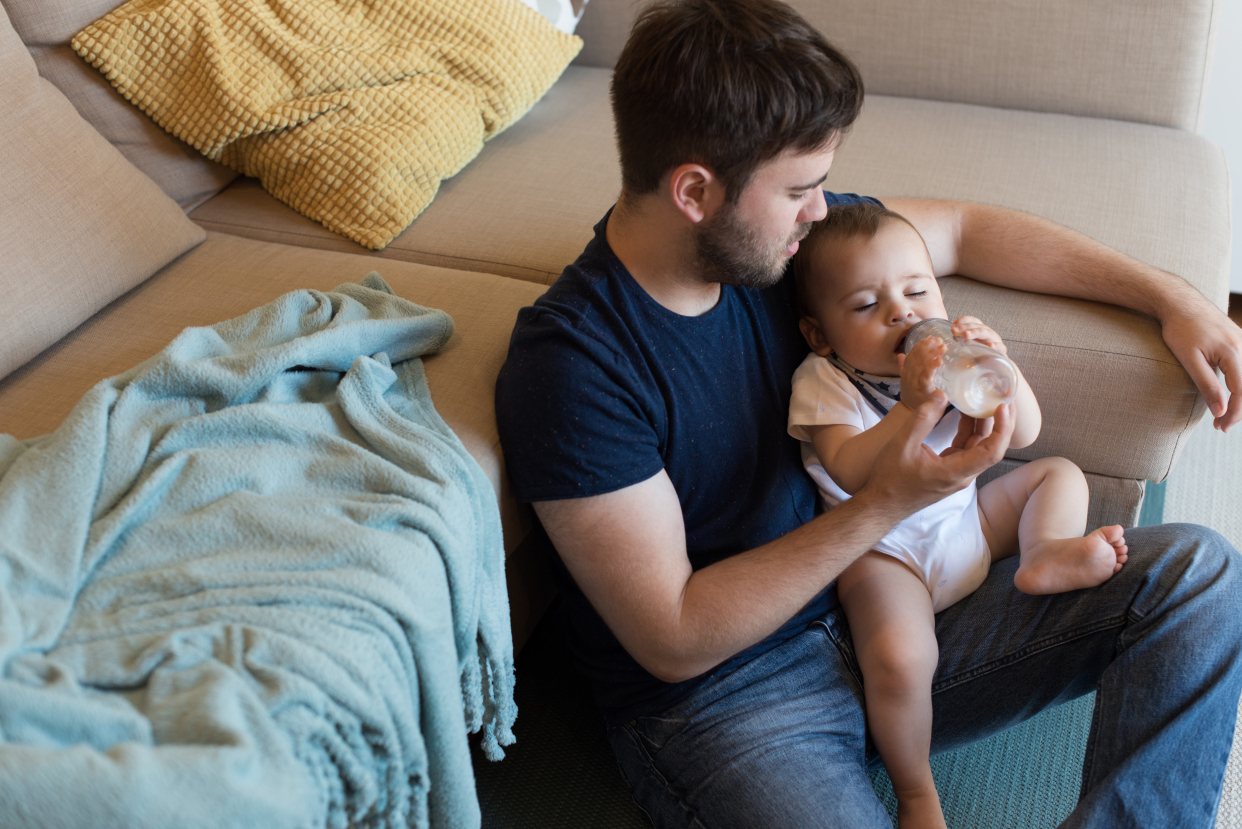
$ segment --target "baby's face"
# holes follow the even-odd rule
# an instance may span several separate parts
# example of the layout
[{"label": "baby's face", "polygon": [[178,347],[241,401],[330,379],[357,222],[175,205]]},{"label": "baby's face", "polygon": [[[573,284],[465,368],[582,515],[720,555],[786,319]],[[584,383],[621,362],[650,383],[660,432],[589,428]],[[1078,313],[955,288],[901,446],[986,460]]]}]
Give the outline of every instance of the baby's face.
[{"label": "baby's face", "polygon": [[819,331],[819,343],[808,333],[812,348],[823,357],[834,350],[845,362],[868,373],[884,376],[900,376],[897,359],[905,333],[918,322],[930,318],[948,318],[928,253],[917,232],[900,219],[886,219],[873,238],[858,238],[820,243],[813,252],[807,298],[815,326]]}]

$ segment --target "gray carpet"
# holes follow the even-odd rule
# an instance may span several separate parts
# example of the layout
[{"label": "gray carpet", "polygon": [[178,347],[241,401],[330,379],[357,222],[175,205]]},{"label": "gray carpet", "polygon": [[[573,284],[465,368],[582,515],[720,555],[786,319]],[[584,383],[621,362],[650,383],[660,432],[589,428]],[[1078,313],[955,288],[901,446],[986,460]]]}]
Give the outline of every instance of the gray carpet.
[{"label": "gray carpet", "polygon": [[592,702],[588,682],[571,667],[568,648],[558,626],[555,612],[548,612],[517,657],[515,694],[519,713],[514,729],[517,743],[506,749],[506,759],[494,764],[484,759],[477,745],[473,746],[474,766],[484,829],[650,829],[650,822],[634,802],[606,742],[603,721]]}]

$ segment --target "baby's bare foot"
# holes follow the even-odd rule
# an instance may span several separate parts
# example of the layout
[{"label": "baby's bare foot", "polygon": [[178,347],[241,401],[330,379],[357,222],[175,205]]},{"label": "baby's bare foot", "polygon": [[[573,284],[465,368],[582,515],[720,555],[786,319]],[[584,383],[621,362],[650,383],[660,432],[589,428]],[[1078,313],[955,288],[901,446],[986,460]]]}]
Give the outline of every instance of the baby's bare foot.
[{"label": "baby's bare foot", "polygon": [[1014,578],[1015,586],[1023,592],[1034,595],[1050,594],[1097,586],[1119,571],[1128,558],[1122,527],[1115,525],[1096,529],[1085,537],[1047,541],[1022,554],[1022,562]]},{"label": "baby's bare foot", "polygon": [[936,790],[933,785],[929,790],[898,794],[898,829],[948,829],[946,824]]}]

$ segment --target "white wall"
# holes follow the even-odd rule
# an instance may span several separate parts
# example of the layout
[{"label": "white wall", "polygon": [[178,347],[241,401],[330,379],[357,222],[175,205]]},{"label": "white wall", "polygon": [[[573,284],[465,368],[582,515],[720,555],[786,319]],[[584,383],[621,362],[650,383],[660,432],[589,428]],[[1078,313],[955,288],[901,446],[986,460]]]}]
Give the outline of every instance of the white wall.
[{"label": "white wall", "polygon": [[1242,293],[1242,0],[1224,0],[1220,20],[1203,121],[1203,134],[1224,149],[1231,176],[1233,243],[1230,288],[1232,293]]}]

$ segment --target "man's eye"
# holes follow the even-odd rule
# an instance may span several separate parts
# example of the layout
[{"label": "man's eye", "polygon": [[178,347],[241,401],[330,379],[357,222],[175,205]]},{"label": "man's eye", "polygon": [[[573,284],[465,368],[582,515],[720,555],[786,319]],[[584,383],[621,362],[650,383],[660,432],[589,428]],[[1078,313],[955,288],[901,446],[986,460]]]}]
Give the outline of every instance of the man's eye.
[{"label": "man's eye", "polygon": [[805,196],[808,191],[800,191],[796,192],[790,193],[790,199],[794,201],[801,201]]}]

